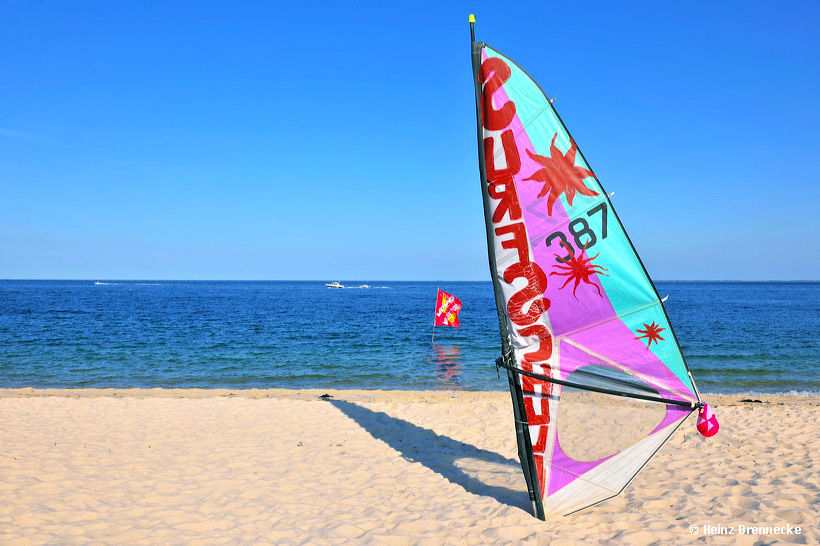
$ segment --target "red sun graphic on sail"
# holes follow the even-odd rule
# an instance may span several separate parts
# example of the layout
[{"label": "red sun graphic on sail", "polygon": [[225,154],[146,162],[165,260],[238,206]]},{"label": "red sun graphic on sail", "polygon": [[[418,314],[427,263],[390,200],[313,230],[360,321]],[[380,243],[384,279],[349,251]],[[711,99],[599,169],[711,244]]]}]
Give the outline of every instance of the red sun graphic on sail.
[{"label": "red sun graphic on sail", "polygon": [[609,271],[598,264],[592,264],[592,260],[596,259],[600,253],[590,257],[583,256],[586,250],[586,243],[577,256],[570,244],[560,243],[570,254],[570,258],[566,259],[561,257],[557,254],[554,256],[562,263],[554,266],[555,271],[551,272],[550,276],[556,275],[568,277],[566,281],[559,289],[566,287],[570,282],[574,280],[573,295],[577,301],[576,291],[582,281],[595,287],[600,297],[603,297],[599,285],[595,284],[594,280],[590,280],[590,276],[594,274],[610,276],[602,271]]},{"label": "red sun graphic on sail", "polygon": [[648,340],[647,351],[653,340],[657,345],[659,340],[664,340],[664,338],[660,336],[660,332],[666,329],[657,325],[654,321],[648,325],[644,323],[643,325],[646,330],[636,330],[637,333],[641,333],[642,335],[635,338],[636,339],[646,338]]},{"label": "red sun graphic on sail", "polygon": [[547,203],[548,213],[551,217],[553,205],[562,194],[566,195],[568,204],[572,206],[576,192],[588,196],[600,195],[586,186],[583,181],[586,178],[591,177],[595,178],[594,174],[585,168],[575,165],[577,146],[574,140],[570,139],[571,145],[565,155],[554,145],[558,134],[557,131],[552,138],[549,157],[538,155],[527,149],[529,157],[543,166],[530,177],[524,180],[532,180],[545,183],[537,197],[541,198],[549,194]]}]

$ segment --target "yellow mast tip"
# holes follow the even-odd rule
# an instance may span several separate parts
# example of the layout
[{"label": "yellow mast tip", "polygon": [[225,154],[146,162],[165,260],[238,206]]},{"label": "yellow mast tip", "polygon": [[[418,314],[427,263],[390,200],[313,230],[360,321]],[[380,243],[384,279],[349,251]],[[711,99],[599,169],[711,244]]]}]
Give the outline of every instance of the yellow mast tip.
[{"label": "yellow mast tip", "polygon": [[469,17],[468,22],[471,23],[475,23],[475,16],[474,14],[470,14]]}]

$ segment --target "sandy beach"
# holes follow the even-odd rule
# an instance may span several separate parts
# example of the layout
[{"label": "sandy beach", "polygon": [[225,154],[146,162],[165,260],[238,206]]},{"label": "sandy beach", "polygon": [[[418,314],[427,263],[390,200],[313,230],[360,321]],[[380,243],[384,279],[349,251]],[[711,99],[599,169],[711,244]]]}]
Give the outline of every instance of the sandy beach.
[{"label": "sandy beach", "polygon": [[[571,544],[612,542],[635,544],[706,542],[740,544],[786,542],[812,544],[820,543],[820,491],[818,473],[820,398],[760,396],[710,396],[722,425],[720,435],[706,440],[697,433],[693,416],[620,496],[572,516],[539,521],[530,515],[523,476],[517,459],[509,396],[502,392],[467,392],[224,390],[17,390],[0,390],[0,543],[301,543],[468,544],[513,542]],[[740,526],[777,526],[781,532],[740,534]],[[801,534],[781,534],[786,526],[799,527]],[[732,528],[731,536],[705,526]]]}]

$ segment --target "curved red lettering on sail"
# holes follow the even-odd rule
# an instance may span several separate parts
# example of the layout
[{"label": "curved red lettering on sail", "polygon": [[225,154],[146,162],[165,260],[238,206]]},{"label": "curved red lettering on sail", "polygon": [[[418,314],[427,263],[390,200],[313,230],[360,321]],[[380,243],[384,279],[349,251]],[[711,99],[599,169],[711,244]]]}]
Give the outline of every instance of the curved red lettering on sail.
[{"label": "curved red lettering on sail", "polygon": [[495,109],[492,102],[492,95],[511,77],[511,71],[508,65],[498,58],[492,58],[484,61],[481,66],[481,82],[484,86],[481,94],[482,100],[482,125],[489,130],[502,130],[510,124],[516,112],[515,104],[511,101],[507,101],[501,108]]}]

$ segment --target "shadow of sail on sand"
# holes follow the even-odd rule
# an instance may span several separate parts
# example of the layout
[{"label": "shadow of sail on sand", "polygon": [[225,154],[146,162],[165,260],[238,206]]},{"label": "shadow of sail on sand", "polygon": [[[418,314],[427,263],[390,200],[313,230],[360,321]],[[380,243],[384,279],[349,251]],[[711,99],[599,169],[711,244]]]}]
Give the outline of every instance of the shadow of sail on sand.
[{"label": "shadow of sail on sand", "polygon": [[527,492],[520,483],[520,469],[518,461],[459,441],[382,412],[377,412],[353,403],[339,400],[325,400],[355,421],[376,439],[383,441],[408,461],[420,463],[449,481],[464,488],[468,493],[492,498],[500,503],[525,510],[529,510],[529,500]]}]

